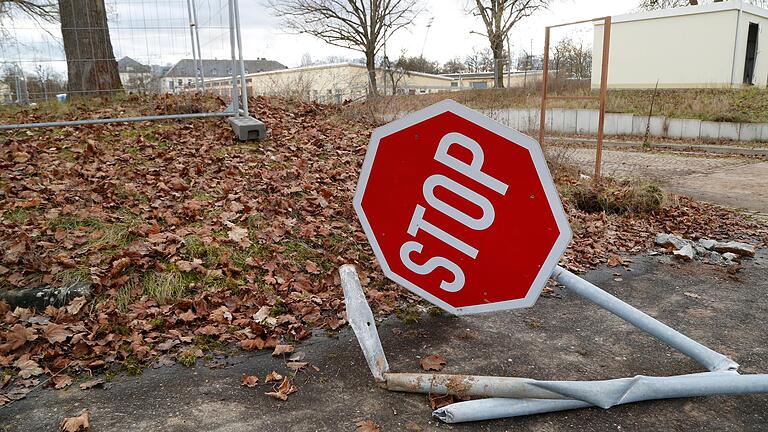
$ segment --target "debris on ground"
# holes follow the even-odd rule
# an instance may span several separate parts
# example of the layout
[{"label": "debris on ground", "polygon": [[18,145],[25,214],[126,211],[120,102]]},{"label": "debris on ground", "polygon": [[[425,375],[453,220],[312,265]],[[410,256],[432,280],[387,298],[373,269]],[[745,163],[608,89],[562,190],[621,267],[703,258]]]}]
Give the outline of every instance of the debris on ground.
[{"label": "debris on ground", "polygon": [[65,417],[60,424],[60,431],[63,432],[79,432],[77,431],[90,432],[91,430],[91,409],[84,409],[80,415],[73,417]]},{"label": "debris on ground", "polygon": [[671,252],[675,257],[685,261],[690,261],[696,259],[712,264],[726,266],[731,266],[737,263],[740,259],[745,258],[754,257],[757,248],[754,245],[742,242],[732,241],[720,241],[704,238],[699,239],[695,241],[683,238],[673,234],[663,233],[659,233],[655,239],[655,244],[664,248],[664,252],[669,253]]},{"label": "debris on ground", "polygon": [[[251,114],[268,124],[269,139],[256,143],[240,143],[221,120],[209,119],[31,129],[0,135],[0,291],[13,298],[28,289],[39,290],[46,303],[27,306],[0,300],[0,367],[9,378],[0,390],[0,406],[25,395],[21,371],[31,379],[55,376],[66,369],[69,376],[101,372],[138,374],[148,366],[213,364],[231,348],[282,351],[319,329],[333,333],[347,322],[337,270],[341,264],[355,263],[372,308],[381,316],[408,309],[420,299],[384,277],[352,208],[352,199],[374,121],[363,116],[351,117],[344,107],[263,97],[251,100]],[[622,206],[623,212],[586,212],[565,196],[563,203],[574,231],[573,240],[560,263],[572,271],[583,271],[607,262],[610,257],[639,253],[652,247],[656,231],[673,232],[688,238],[740,239],[761,246],[766,240],[765,227],[731,211],[683,197],[658,202],[658,190],[649,187],[637,194],[624,187],[605,188],[599,199],[622,197],[644,205]],[[131,96],[123,100],[98,102],[98,117],[112,117],[114,112],[137,113],[172,105],[175,97]],[[0,108],[0,120],[16,123],[74,119],[87,107],[58,112],[17,108],[10,114]],[[570,177],[565,173],[557,178],[560,187],[579,183],[578,174]],[[224,108],[223,100],[198,101]],[[731,244],[727,252],[737,253],[744,250]],[[307,366],[294,359],[291,369]],[[625,210],[643,208],[643,215]]]}]

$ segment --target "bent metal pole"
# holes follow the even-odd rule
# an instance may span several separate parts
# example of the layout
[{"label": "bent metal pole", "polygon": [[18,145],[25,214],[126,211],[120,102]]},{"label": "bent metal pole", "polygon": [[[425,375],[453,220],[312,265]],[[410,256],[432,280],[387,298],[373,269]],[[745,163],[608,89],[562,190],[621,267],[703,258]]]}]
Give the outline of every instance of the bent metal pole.
[{"label": "bent metal pole", "polygon": [[432,413],[438,419],[447,423],[455,423],[513,417],[597,406],[605,409],[618,405],[651,400],[717,395],[740,395],[760,393],[768,393],[768,375],[740,375],[734,371],[724,371],[668,377],[656,377],[638,376],[631,378],[604,381],[554,382],[541,381],[536,384],[573,395],[573,399],[490,398],[456,403],[436,410]]},{"label": "bent metal pole", "polygon": [[739,365],[731,359],[701,344],[653,318],[576,275],[557,265],[552,277],[570,291],[612,313],[631,324],[681,352],[699,363],[711,371],[737,370]]}]

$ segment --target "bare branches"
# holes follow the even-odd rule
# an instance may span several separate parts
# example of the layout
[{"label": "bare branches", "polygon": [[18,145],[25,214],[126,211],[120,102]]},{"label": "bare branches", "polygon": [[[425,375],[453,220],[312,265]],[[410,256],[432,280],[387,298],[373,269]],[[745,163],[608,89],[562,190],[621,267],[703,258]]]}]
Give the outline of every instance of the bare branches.
[{"label": "bare branches", "polygon": [[516,24],[522,20],[545,8],[550,4],[550,0],[474,0],[474,4],[469,8],[472,14],[481,18],[485,28],[484,36],[489,40],[491,50],[494,57],[495,87],[503,87],[504,45],[504,39]]},{"label": "bare branches", "polygon": [[419,0],[267,0],[267,4],[272,8],[274,14],[283,18],[284,25],[291,31],[312,35],[332,45],[356,50],[365,54],[371,82],[372,91],[376,92],[374,59],[389,38],[397,31],[410,25],[417,14]]},{"label": "bare branches", "polygon": [[58,19],[58,15],[56,3],[52,1],[43,0],[39,1],[25,0],[0,0],[0,16],[13,14],[14,11],[18,11],[26,15],[35,19],[42,19],[46,21],[53,22]]}]

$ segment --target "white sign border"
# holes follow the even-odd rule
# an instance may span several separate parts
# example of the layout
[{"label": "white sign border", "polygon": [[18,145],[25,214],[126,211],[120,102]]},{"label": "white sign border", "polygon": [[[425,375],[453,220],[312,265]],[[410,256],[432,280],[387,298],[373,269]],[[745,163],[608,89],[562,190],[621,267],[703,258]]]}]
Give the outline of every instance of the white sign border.
[{"label": "white sign border", "polygon": [[[353,205],[366,235],[385,276],[451,314],[465,315],[531,307],[535,304],[545,286],[548,279],[572,238],[572,231],[541,148],[536,140],[485,116],[450,99],[449,98],[380,127],[373,131],[364,161],[353,201]],[[378,147],[381,139],[413,125],[434,117],[445,112],[451,112],[519,145],[529,151],[560,233],[525,298],[500,302],[456,308],[438,298],[392,271],[385,258],[362,207],[362,201]]]}]

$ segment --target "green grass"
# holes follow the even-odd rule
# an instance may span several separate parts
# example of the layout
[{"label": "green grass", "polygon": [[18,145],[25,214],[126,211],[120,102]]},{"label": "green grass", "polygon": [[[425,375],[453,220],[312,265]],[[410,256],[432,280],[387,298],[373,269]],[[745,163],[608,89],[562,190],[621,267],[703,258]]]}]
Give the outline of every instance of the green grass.
[{"label": "green grass", "polygon": [[[656,95],[653,111],[654,115],[710,121],[749,122],[768,122],[768,89],[752,87],[737,89],[711,88],[689,89],[659,89]],[[534,108],[540,107],[540,90],[535,87],[524,88],[472,90],[434,94],[384,97],[375,102],[377,111],[385,112],[413,111],[430,105],[444,99],[449,98],[475,109]],[[608,90],[607,105],[607,112],[628,113],[648,116],[654,93],[654,89],[620,90]],[[592,101],[553,101],[548,102],[548,106],[554,108],[597,109],[597,103]],[[596,91],[583,86],[560,89],[554,86],[550,90],[550,94],[573,96],[596,95]],[[363,110],[372,103],[363,104],[351,104],[347,110]]]},{"label": "green grass", "polygon": [[144,273],[141,279],[142,288],[144,294],[156,300],[160,304],[176,301],[182,298],[189,293],[189,286],[198,280],[195,275],[183,273],[175,269],[170,271],[148,271]]},{"label": "green grass", "polygon": [[78,267],[66,269],[59,272],[54,275],[54,279],[55,283],[59,286],[67,286],[73,284],[77,282],[85,281],[89,281],[91,278],[91,273],[89,267]]},{"label": "green grass", "polygon": [[16,225],[24,225],[29,219],[31,214],[29,210],[18,208],[19,209],[8,210],[2,213],[2,221],[8,221]]},{"label": "green grass", "polygon": [[194,366],[196,363],[197,359],[196,355],[192,352],[188,350],[183,352],[178,355],[177,359],[178,363],[188,368]]}]

